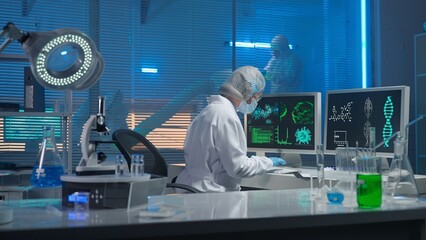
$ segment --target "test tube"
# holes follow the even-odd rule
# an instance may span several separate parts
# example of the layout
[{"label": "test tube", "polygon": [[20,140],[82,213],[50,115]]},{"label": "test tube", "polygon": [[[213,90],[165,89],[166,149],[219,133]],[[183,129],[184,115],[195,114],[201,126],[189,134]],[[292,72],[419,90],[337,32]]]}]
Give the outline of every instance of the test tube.
[{"label": "test tube", "polygon": [[375,156],[376,139],[376,131],[375,127],[370,127],[369,130],[369,150],[370,154],[369,155],[373,157]]},{"label": "test tube", "polygon": [[317,166],[318,182],[319,185],[318,188],[321,189],[324,187],[325,176],[324,175],[324,148],[322,144],[316,146],[316,162]]},{"label": "test tube", "polygon": [[117,155],[116,158],[116,164],[115,175],[118,176],[123,176],[124,174],[124,167],[123,162],[122,155]]}]

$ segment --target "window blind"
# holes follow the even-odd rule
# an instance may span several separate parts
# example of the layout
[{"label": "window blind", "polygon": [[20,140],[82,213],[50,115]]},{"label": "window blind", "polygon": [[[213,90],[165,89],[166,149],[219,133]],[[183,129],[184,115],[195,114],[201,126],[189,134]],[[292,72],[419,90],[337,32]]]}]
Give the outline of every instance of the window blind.
[{"label": "window blind", "polygon": [[[76,91],[72,93],[72,126],[73,168],[77,165],[81,157],[79,142],[82,128],[90,114],[95,114],[97,94],[106,96],[106,114],[107,126],[113,131],[120,128],[134,129],[145,135],[159,148],[169,163],[183,162],[183,146],[188,126],[192,120],[207,103],[208,95],[216,93],[220,85],[232,71],[234,57],[236,66],[253,65],[263,70],[271,56],[269,48],[250,48],[230,46],[229,41],[250,42],[269,43],[276,34],[285,34],[303,64],[300,91],[324,91],[331,89],[360,87],[359,40],[359,2],[331,0],[323,1],[235,0],[235,26],[233,26],[233,0],[181,0],[177,1],[163,0],[128,0],[124,1],[102,0],[63,0],[53,3],[48,0],[32,1],[1,1],[3,8],[0,23],[14,22],[23,31],[46,31],[67,27],[77,28],[95,39],[105,62],[105,69],[99,83],[92,90]],[[13,102],[23,104],[24,97],[23,82],[23,68],[29,64],[21,59],[23,52],[16,41],[0,54],[0,102]],[[26,148],[22,142],[7,143],[0,137],[0,161],[15,159],[21,164],[32,165],[35,152],[21,150]],[[60,111],[64,110],[67,99],[62,91],[46,90],[46,107],[52,107],[59,101]],[[118,150],[111,145],[106,144],[98,147],[114,158]],[[93,136],[94,139],[108,140],[111,136]],[[0,121],[0,135],[4,130],[4,122]],[[236,55],[232,56],[234,47]],[[22,149],[17,151],[14,146]]]}]

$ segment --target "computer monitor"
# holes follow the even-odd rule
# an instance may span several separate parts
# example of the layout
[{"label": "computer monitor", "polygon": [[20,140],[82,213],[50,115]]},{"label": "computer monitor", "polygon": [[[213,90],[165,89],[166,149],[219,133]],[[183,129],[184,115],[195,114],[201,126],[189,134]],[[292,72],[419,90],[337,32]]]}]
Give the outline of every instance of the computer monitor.
[{"label": "computer monitor", "polygon": [[48,125],[55,127],[55,137],[59,139],[62,137],[62,118],[59,116],[5,116],[3,118],[4,130],[3,128],[4,133],[3,136],[4,142],[16,142],[41,141],[43,138],[43,126]]},{"label": "computer monitor", "polygon": [[264,95],[262,99],[259,101],[258,106],[252,114],[245,115],[245,119],[244,124],[246,133],[248,150],[256,153],[256,155],[265,155],[266,152],[281,153],[315,154],[315,148],[321,141],[321,92],[310,92],[308,93],[292,93]]},{"label": "computer monitor", "polygon": [[[343,146],[355,147],[357,143],[359,147],[370,147],[369,134],[370,127],[375,127],[376,135],[375,143],[378,144],[385,140],[397,131],[401,131],[402,136],[405,136],[405,127],[409,120],[409,110],[410,88],[407,86],[393,86],[391,87],[380,87],[370,88],[326,91],[326,100],[325,129],[324,139],[325,149],[325,154],[334,154],[335,147],[345,147]],[[393,157],[393,140],[387,141],[380,147],[376,151],[377,156],[388,157]]]}]

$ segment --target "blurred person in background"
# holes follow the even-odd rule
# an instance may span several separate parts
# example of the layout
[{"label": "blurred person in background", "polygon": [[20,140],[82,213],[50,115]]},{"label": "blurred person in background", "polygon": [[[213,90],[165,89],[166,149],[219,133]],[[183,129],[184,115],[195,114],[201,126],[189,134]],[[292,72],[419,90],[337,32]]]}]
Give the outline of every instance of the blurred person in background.
[{"label": "blurred person in background", "polygon": [[267,65],[264,69],[265,71],[265,78],[269,85],[271,83],[271,93],[293,92],[297,92],[300,87],[301,61],[299,57],[293,53],[289,46],[288,38],[283,35],[279,34],[274,37],[271,42],[271,54],[272,56]]}]

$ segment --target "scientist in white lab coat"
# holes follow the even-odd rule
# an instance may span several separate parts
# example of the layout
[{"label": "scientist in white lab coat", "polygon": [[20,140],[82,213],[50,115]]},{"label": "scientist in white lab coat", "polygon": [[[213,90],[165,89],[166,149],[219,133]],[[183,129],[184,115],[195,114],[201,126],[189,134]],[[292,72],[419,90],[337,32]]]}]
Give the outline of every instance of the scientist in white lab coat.
[{"label": "scientist in white lab coat", "polygon": [[285,165],[285,160],[274,157],[253,156],[247,157],[247,150],[246,137],[240,120],[237,114],[238,111],[244,114],[249,114],[254,111],[265,87],[265,79],[257,68],[250,66],[244,66],[235,70],[229,77],[226,82],[222,84],[219,90],[221,95],[211,95],[208,106],[202,110],[189,126],[184,146],[185,168],[177,177],[176,183],[186,184],[194,187],[203,192],[213,192],[240,191],[240,186],[241,178],[254,176],[263,173],[272,166]]}]

